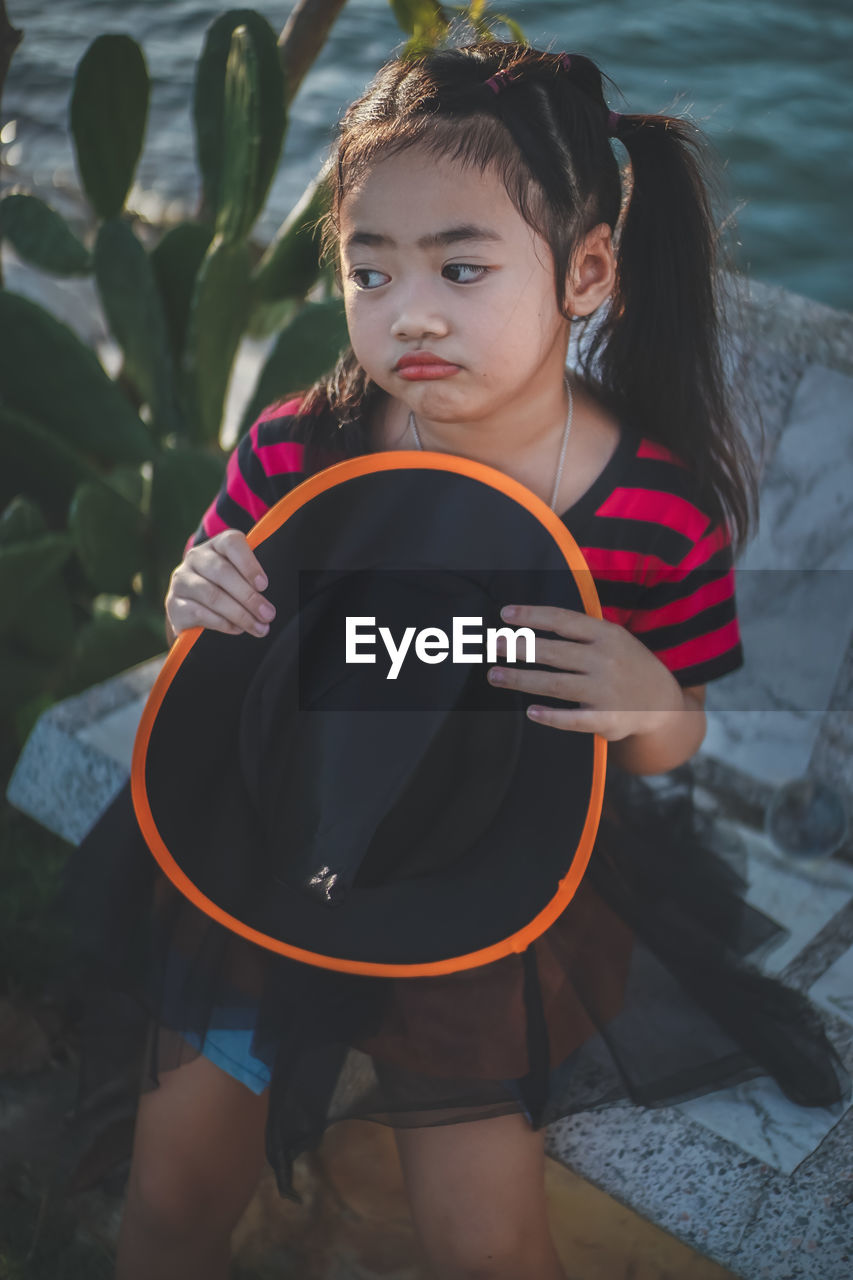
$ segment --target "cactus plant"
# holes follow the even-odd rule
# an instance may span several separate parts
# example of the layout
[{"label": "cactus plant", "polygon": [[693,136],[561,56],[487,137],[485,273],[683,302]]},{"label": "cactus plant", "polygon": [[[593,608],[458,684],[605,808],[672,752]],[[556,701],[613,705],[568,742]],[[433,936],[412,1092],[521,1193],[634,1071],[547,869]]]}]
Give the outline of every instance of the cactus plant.
[{"label": "cactus plant", "polygon": [[103,308],[113,334],[124,352],[124,370],[150,409],[152,430],[158,438],[172,434],[187,435],[186,422],[178,400],[174,367],[164,310],[154,271],[148,255],[128,224],[117,217],[103,221],[98,231],[93,254],[95,279]]},{"label": "cactus plant", "polygon": [[[19,190],[0,198],[0,234],[34,268],[65,277],[92,276],[122,361],[117,377],[109,377],[98,358],[70,329],[27,298],[0,289],[0,564],[0,713],[12,712],[25,727],[50,698],[74,691],[163,649],[162,604],[169,576],[193,527],[221,481],[225,459],[220,440],[225,400],[236,354],[243,335],[278,335],[247,406],[241,430],[265,403],[308,386],[333,363],[347,339],[341,299],[330,295],[331,277],[321,266],[318,228],[328,190],[321,176],[313,180],[268,247],[258,249],[249,238],[265,203],[283,149],[290,93],[282,65],[297,66],[260,13],[238,8],[217,16],[207,33],[197,66],[193,106],[201,190],[197,216],[167,230],[150,250],[137,234],[126,206],[144,142],[150,87],[144,53],[128,35],[100,35],[86,51],[76,71],[68,116],[78,172],[97,225],[89,245],[48,204]],[[411,47],[441,37],[451,11],[433,0],[391,0]],[[461,12],[480,30],[487,24],[482,0]]]},{"label": "cactus plant", "polygon": [[20,258],[43,271],[62,277],[88,275],[92,269],[91,253],[71,230],[63,218],[47,204],[33,194],[13,193],[0,202],[0,235],[9,241]]},{"label": "cactus plant", "polygon": [[[260,15],[239,9],[219,17],[210,29],[200,64],[195,100],[203,183],[211,192],[212,218],[171,228],[151,253],[143,246],[124,210],[143,145],[150,89],[144,55],[135,42],[123,35],[101,36],[92,43],[76,69],[69,121],[82,188],[98,221],[91,248],[81,241],[56,211],[36,197],[17,191],[0,201],[0,231],[27,263],[58,275],[91,275],[123,361],[118,379],[110,379],[95,354],[66,326],[28,299],[0,290],[0,321],[5,339],[0,350],[0,511],[6,509],[0,539],[0,653],[5,671],[0,703],[7,711],[32,698],[43,705],[45,689],[58,696],[150,655],[163,646],[162,599],[183,544],[223,477],[224,457],[218,440],[227,385],[237,348],[249,318],[251,257],[247,237],[263,205],[279,156],[286,122],[284,84],[273,31]],[[98,608],[105,592],[124,599],[126,607],[115,615]]]},{"label": "cactus plant", "polygon": [[[274,34],[265,19],[252,10],[242,9],[225,12],[210,25],[197,67],[194,94],[194,115],[198,161],[202,180],[202,208],[208,211],[208,221],[215,222],[221,207],[230,200],[244,201],[252,224],[262,209],[280,157],[286,128],[286,86]],[[251,185],[243,191],[235,191],[234,165],[241,162],[228,138],[237,144],[250,119],[255,133],[252,145],[254,156]]]},{"label": "cactus plant", "polygon": [[5,336],[0,346],[0,380],[5,405],[34,419],[61,441],[87,457],[105,463],[121,462],[142,463],[150,454],[150,435],[124,393],[106,374],[94,353],[65,325],[31,300],[4,290],[0,292],[0,331]]},{"label": "cactus plant", "polygon": [[124,207],[142,149],[149,103],[149,78],[142,50],[134,40],[123,34],[107,34],[97,37],[86,51],[77,69],[70,106],[69,120],[82,187],[96,214],[103,219],[117,217]]}]

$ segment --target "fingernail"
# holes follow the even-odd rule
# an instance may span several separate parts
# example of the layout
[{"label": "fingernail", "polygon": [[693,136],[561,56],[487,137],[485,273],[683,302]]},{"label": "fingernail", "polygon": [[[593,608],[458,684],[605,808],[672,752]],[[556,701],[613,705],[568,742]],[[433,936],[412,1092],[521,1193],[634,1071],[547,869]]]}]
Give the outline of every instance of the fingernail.
[{"label": "fingernail", "polygon": [[254,585],[260,590],[265,589],[268,584],[268,581],[265,575],[259,573],[254,580]]},{"label": "fingernail", "polygon": [[488,674],[488,678],[494,683],[501,683],[505,681],[506,677],[505,672],[500,668],[491,668]]},{"label": "fingernail", "polygon": [[517,616],[518,611],[515,606],[506,606],[501,609],[501,617],[507,620],[511,620]]},{"label": "fingernail", "polygon": [[269,630],[269,626],[266,624],[256,623],[253,629],[256,635],[263,636],[267,634]]},{"label": "fingernail", "polygon": [[275,615],[275,608],[270,604],[265,602],[259,607],[259,612],[264,619],[271,620]]}]

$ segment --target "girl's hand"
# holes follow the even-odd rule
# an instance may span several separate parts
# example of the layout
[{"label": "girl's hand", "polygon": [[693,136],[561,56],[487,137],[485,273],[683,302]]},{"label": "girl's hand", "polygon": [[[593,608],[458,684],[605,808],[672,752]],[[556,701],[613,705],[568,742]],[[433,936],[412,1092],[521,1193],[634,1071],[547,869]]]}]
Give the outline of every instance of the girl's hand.
[{"label": "girl's hand", "polygon": [[[526,692],[581,703],[577,709],[530,706],[528,713],[536,722],[563,729],[596,733],[610,741],[657,730],[675,712],[685,709],[682,688],[661,661],[629,631],[622,626],[575,611],[547,606],[508,606],[501,611],[501,617],[515,628],[523,626],[549,631],[563,638],[554,640],[536,639],[536,665],[548,664],[554,671],[532,671],[524,663],[489,669],[488,676],[493,684]],[[497,651],[505,656],[507,646],[499,638]]]},{"label": "girl's hand", "polygon": [[228,528],[201,545],[190,549],[184,560],[173,572],[165,602],[168,625],[174,636],[187,629],[199,626],[231,634],[249,633],[259,636],[266,635],[276,609],[260,594],[268,585],[267,578],[242,532]]}]

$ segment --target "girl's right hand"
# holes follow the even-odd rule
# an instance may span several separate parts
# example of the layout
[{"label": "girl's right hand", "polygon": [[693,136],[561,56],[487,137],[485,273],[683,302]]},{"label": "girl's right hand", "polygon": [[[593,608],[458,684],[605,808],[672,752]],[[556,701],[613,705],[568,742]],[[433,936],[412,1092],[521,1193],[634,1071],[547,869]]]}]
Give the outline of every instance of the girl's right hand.
[{"label": "girl's right hand", "polygon": [[188,552],[184,560],[173,572],[165,601],[167,627],[172,639],[185,630],[199,626],[231,634],[249,633],[258,636],[266,635],[276,608],[260,594],[268,585],[267,577],[242,532],[228,528]]}]

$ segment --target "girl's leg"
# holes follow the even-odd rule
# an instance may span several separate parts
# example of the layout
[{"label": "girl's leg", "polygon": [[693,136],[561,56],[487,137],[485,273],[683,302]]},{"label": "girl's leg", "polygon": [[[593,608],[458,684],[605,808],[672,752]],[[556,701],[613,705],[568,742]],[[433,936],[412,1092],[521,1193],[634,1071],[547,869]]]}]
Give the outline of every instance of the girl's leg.
[{"label": "girl's leg", "polygon": [[427,1128],[394,1130],[416,1230],[437,1280],[520,1280],[565,1280],[548,1227],[544,1186],[544,1149],[542,1132],[533,1130],[521,1115]]},{"label": "girl's leg", "polygon": [[226,1280],[229,1267],[231,1233],[255,1190],[265,1160],[264,1137],[269,1089],[258,1095],[203,1056],[161,1074],[159,1087],[141,1095],[135,1129],[130,1175],[118,1241],[116,1280]]}]

